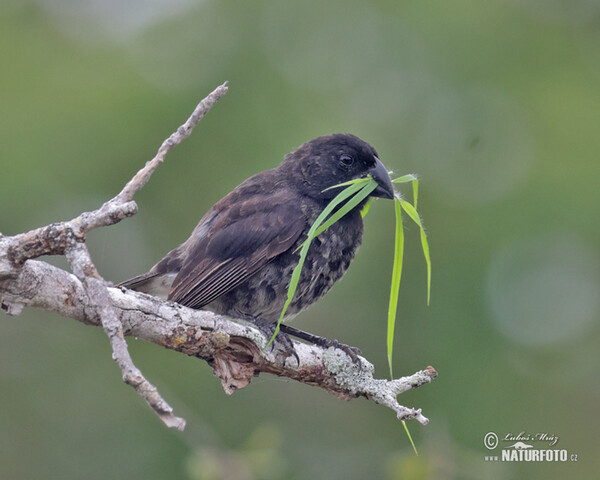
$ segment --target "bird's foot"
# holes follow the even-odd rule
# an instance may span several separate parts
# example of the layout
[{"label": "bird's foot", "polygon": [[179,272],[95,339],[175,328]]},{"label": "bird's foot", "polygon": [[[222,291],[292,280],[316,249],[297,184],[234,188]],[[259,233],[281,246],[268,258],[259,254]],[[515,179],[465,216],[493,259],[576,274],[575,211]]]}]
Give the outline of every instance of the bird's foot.
[{"label": "bird's foot", "polygon": [[[282,355],[287,359],[288,357],[293,356],[296,360],[298,365],[300,365],[300,359],[289,336],[284,332],[280,330],[268,347],[271,351],[275,351]],[[275,323],[265,321],[259,318],[251,318],[250,321],[261,331],[268,341],[270,341],[276,330],[277,324]]]},{"label": "bird's foot", "polygon": [[333,347],[341,350],[347,354],[355,364],[360,366],[361,363],[358,357],[362,352],[359,348],[342,343],[335,339],[330,340],[324,337],[318,336],[295,328],[285,324],[280,324],[281,332],[283,332],[314,344],[326,348]]}]

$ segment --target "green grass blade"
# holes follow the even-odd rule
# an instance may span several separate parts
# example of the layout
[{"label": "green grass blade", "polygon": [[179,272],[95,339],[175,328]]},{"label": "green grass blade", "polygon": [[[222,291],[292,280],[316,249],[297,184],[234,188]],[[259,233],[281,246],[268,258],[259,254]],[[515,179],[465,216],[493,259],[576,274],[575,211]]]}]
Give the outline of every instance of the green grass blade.
[{"label": "green grass blade", "polygon": [[407,425],[405,421],[403,419],[402,422],[403,425],[407,435],[414,451],[417,456],[419,455],[410,433]]},{"label": "green grass blade", "polygon": [[421,221],[416,209],[415,208],[410,202],[401,199],[400,201],[401,205],[404,210],[415,223],[421,228],[422,228],[422,226]]},{"label": "green grass blade", "polygon": [[[332,200],[317,218],[311,227],[304,242],[296,249],[299,250],[308,242],[309,243],[317,236],[325,230],[326,228],[320,229],[317,233],[317,230],[337,206],[349,198],[361,191],[366,186],[365,183],[369,182],[377,187],[377,183],[370,178],[358,179],[362,182],[352,182]],[[333,222],[326,227],[328,228],[331,224],[335,223]]]},{"label": "green grass blade", "polygon": [[287,298],[279,318],[274,332],[267,344],[265,348],[267,348],[272,343],[279,332],[281,323],[296,291],[302,269],[308,250],[310,246],[310,242],[305,242],[301,249],[299,261],[292,273],[287,293]]},{"label": "green grass blade", "polygon": [[425,233],[423,229],[421,229],[420,233],[422,249],[427,266],[427,305],[429,306],[430,302],[431,284],[431,263],[429,249],[428,241]]},{"label": "green grass blade", "polygon": [[[327,206],[317,218],[309,230],[306,240],[298,247],[300,251],[299,262],[293,271],[287,293],[287,298],[279,318],[273,335],[267,344],[267,348],[271,344],[280,330],[281,323],[296,291],[302,269],[309,249],[313,239],[340,219],[367,198],[377,187],[377,183],[369,176],[361,179],[357,179],[342,183],[329,188],[345,187]],[[403,209],[419,227],[420,231],[422,248],[427,266],[427,303],[429,305],[431,280],[431,265],[428,241],[421,221],[416,208],[418,200],[418,180],[415,175],[410,174],[395,179],[392,183],[405,183],[412,182],[414,206],[396,194],[394,201],[395,218],[396,220],[394,258],[388,311],[387,334],[387,354],[390,373],[390,377],[393,378],[392,364],[394,332],[403,262],[404,240],[404,234],[402,222]],[[401,421],[405,430],[415,454],[419,455],[406,422]],[[373,199],[369,198],[360,212],[363,218],[368,212]],[[343,202],[346,202],[333,214],[334,209]]]},{"label": "green grass blade", "polygon": [[311,227],[307,235],[307,239],[311,237],[317,229],[338,205],[350,197],[358,192],[365,186],[363,184],[371,179],[364,179],[366,182],[354,182],[348,186],[334,197],[317,218]]},{"label": "green grass blade", "polygon": [[392,180],[392,183],[407,183],[413,181],[417,181],[417,177],[413,174],[408,174],[403,176],[402,176]]},{"label": "green grass blade", "polygon": [[364,218],[368,213],[372,205],[374,199],[372,197],[368,199],[361,211],[361,217]]},{"label": "green grass blade", "polygon": [[305,260],[312,240],[316,237],[316,231],[336,207],[338,205],[364,188],[366,182],[371,181],[375,184],[371,179],[359,179],[365,182],[354,182],[348,186],[334,198],[317,218],[309,230],[307,238],[301,246],[299,262],[293,270],[291,279],[288,288],[286,301],[279,318],[273,335],[265,347],[267,347],[273,342],[280,329],[280,325],[291,302],[295,293],[303,266]]},{"label": "green grass blade", "polygon": [[420,229],[420,235],[422,248],[427,267],[427,306],[430,302],[431,280],[431,264],[429,248],[428,241],[424,229],[423,225],[417,212],[414,206],[408,202],[404,200],[400,200],[401,205],[404,210],[419,227]]},{"label": "green grass blade", "polygon": [[398,302],[399,289],[401,278],[403,260],[404,240],[404,235],[402,221],[402,210],[401,201],[396,197],[394,200],[395,215],[396,221],[394,258],[392,276],[389,304],[388,312],[387,335],[387,354],[390,373],[390,377],[393,379],[392,366],[393,343],[395,322]]},{"label": "green grass blade", "polygon": [[316,237],[336,222],[350,211],[357,206],[375,190],[378,185],[374,180],[370,180],[370,183],[366,184],[337,211],[326,220],[315,232],[313,238]]},{"label": "green grass blade", "polygon": [[350,180],[327,188],[323,190],[323,192],[336,188],[356,184],[360,184],[368,182],[371,178],[371,177],[372,176],[368,175],[366,177]]},{"label": "green grass blade", "polygon": [[[421,241],[428,268],[427,293],[427,302],[429,305],[431,269],[429,257],[429,249],[426,236],[425,236],[423,228],[416,210],[418,199],[418,179],[413,175],[407,175],[393,181],[396,183],[405,183],[411,180],[413,189],[414,213],[419,220],[418,224],[420,228],[421,236]],[[407,425],[403,419],[402,423],[409,440],[414,451],[417,456],[419,455]],[[392,374],[391,365],[391,353],[389,353],[388,358],[390,366],[390,375]],[[390,345],[389,334],[389,316],[388,319],[388,350]],[[402,222],[399,214],[397,214],[397,225]],[[397,204],[403,205],[401,200],[397,198],[396,203]],[[392,336],[393,334],[393,326],[392,328]]]},{"label": "green grass blade", "polygon": [[413,192],[413,201],[415,210],[417,210],[418,194],[418,186],[419,184],[418,179],[415,178],[412,182]]}]

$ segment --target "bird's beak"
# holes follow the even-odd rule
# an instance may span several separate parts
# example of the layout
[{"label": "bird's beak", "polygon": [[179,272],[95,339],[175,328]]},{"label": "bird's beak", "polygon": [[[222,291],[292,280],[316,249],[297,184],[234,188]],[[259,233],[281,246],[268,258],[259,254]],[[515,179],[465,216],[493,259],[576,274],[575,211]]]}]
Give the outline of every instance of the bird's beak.
[{"label": "bird's beak", "polygon": [[376,163],[375,167],[369,170],[368,174],[375,180],[378,185],[371,195],[372,196],[385,198],[390,199],[394,199],[394,188],[390,177],[386,168],[380,160],[375,156]]}]

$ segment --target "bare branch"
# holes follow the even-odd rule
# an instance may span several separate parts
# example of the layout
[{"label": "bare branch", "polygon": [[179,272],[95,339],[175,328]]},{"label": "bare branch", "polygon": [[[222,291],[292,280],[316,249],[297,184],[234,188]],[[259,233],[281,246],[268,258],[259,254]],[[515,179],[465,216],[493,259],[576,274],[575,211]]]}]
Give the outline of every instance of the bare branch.
[{"label": "bare branch", "polygon": [[70,221],[56,223],[21,234],[10,237],[0,235],[0,277],[14,275],[26,260],[36,258],[45,255],[63,255],[68,247],[75,241],[84,242],[86,233],[95,228],[114,224],[137,213],[137,206],[132,200],[134,194],[146,184],[152,174],[164,159],[167,153],[190,135],[193,129],[219,99],[227,93],[228,89],[225,83],[218,87],[199,103],[185,123],[181,126],[163,142],[155,157],[151,160],[130,180],[119,194],[102,205],[99,209],[89,212],[84,212]]},{"label": "bare branch", "polygon": [[[213,369],[215,375],[219,378],[226,393],[230,394],[248,385],[253,377],[263,372],[285,377],[322,388],[342,399],[364,397],[394,410],[398,418],[405,420],[413,418],[425,425],[429,420],[419,410],[402,406],[395,399],[401,393],[428,383],[438,375],[431,366],[410,376],[393,380],[373,379],[374,366],[361,356],[359,368],[343,351],[332,348],[327,349],[294,341],[294,346],[300,360],[299,365],[294,358],[283,359],[275,352],[268,350],[263,352],[267,339],[251,324],[243,324],[209,312],[194,310],[144,294],[117,288],[109,288],[108,292],[114,312],[121,323],[125,335],[135,337],[192,356],[204,359]],[[0,281],[0,290],[5,311],[15,302],[25,306],[41,308],[79,321],[89,325],[100,325],[97,313],[90,314],[89,302],[84,284],[71,274],[43,262],[28,261],[17,278]]]},{"label": "bare branch", "polygon": [[[82,283],[85,290],[88,303],[87,307],[100,322],[110,342],[113,353],[113,358],[120,367],[124,381],[138,392],[168,426],[183,430],[186,421],[173,415],[172,409],[160,395],[155,387],[145,379],[141,372],[136,368],[130,356],[120,323],[111,304],[106,282],[100,277],[84,242],[86,233],[95,227],[112,225],[136,213],[138,207],[132,200],[134,194],[142,188],[170,150],[190,135],[193,129],[212,107],[227,91],[225,83],[217,88],[198,104],[187,121],[165,140],[159,149],[157,155],[144,166],[127,184],[117,196],[105,203],[98,209],[91,212],[85,212],[70,221],[53,224],[11,237],[0,236],[0,281],[4,278],[13,278],[19,275],[26,261],[44,255],[66,255],[73,272]],[[6,311],[11,314],[19,314],[24,303],[17,301],[7,304]]]},{"label": "bare branch", "polygon": [[74,273],[82,283],[94,315],[98,318],[109,340],[113,353],[113,358],[121,369],[123,381],[134,388],[146,401],[152,409],[156,412],[166,425],[182,430],[185,426],[185,420],[173,415],[173,410],[161,396],[155,386],[151,384],[135,366],[129,354],[128,347],[123,334],[122,325],[117,317],[110,298],[106,283],[100,278],[84,243],[76,243],[66,251],[66,257]]},{"label": "bare branch", "polygon": [[120,201],[125,202],[130,201],[136,192],[140,190],[148,181],[152,174],[164,159],[167,153],[174,147],[178,145],[184,140],[189,137],[193,129],[219,99],[228,92],[227,81],[218,87],[199,103],[187,121],[183,124],[163,142],[154,158],[146,163],[146,165],[130,180],[117,197]]}]

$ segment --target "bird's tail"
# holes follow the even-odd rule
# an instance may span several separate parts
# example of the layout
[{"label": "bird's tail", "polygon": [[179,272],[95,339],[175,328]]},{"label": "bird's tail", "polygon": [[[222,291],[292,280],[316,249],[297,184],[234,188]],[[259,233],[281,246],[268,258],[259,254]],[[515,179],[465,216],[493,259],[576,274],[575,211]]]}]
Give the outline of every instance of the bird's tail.
[{"label": "bird's tail", "polygon": [[169,295],[170,289],[176,274],[163,274],[151,271],[119,283],[115,286],[131,289],[137,291],[146,293],[166,299]]},{"label": "bird's tail", "polygon": [[142,287],[157,276],[158,273],[151,272],[147,272],[147,273],[139,275],[129,279],[116,284],[116,287],[123,287],[134,290],[138,290],[138,287]]}]

